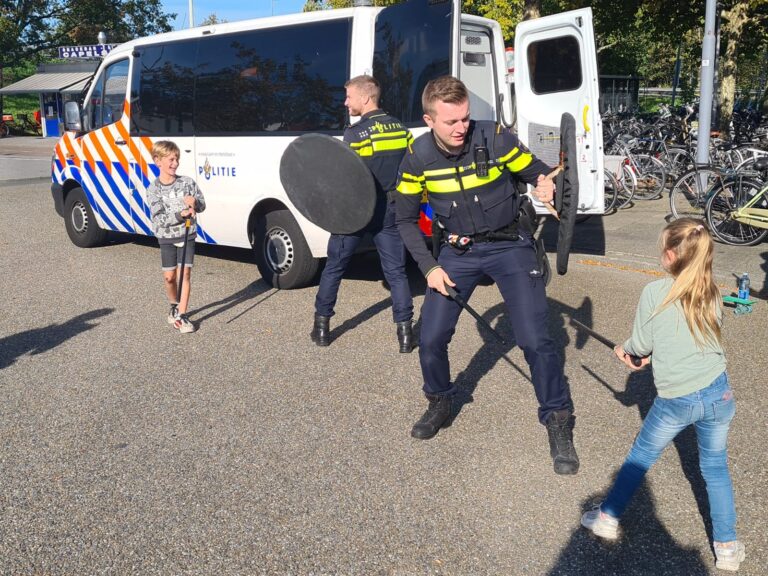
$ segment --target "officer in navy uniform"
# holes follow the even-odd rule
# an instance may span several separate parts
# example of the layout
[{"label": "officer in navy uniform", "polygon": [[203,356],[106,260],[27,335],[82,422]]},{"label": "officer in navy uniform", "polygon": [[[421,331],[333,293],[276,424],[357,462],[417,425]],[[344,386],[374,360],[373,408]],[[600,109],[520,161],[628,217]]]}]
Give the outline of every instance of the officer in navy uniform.
[{"label": "officer in navy uniform", "polygon": [[345,130],[344,139],[363,160],[372,172],[377,190],[377,203],[371,223],[364,229],[352,235],[331,234],[328,245],[326,264],[322,274],[315,302],[315,316],[311,339],[319,346],[328,346],[330,342],[330,318],[333,314],[341,279],[349,262],[365,233],[371,232],[379,255],[384,276],[390,288],[400,353],[410,353],[414,345],[412,331],[413,303],[406,272],[406,251],[396,225],[393,194],[397,178],[399,165],[413,137],[401,122],[378,108],[380,89],[378,82],[372,76],[362,75],[351,79],[345,84],[346,92],[345,104],[351,116],[361,116],[360,121]]},{"label": "officer in navy uniform", "polygon": [[[505,302],[515,339],[529,365],[539,406],[538,418],[547,428],[555,473],[576,474],[580,463],[573,444],[573,405],[554,344],[547,330],[547,305],[544,285],[529,226],[519,221],[521,197],[517,193],[516,178],[535,186],[534,195],[541,201],[550,202],[554,194],[554,182],[545,176],[551,169],[531,154],[510,131],[493,122],[470,120],[468,91],[461,81],[449,75],[429,81],[422,95],[424,119],[431,131],[416,139],[401,163],[396,196],[397,224],[406,245],[426,278],[428,287],[421,313],[422,325],[419,346],[420,362],[429,408],[413,427],[412,436],[419,439],[431,439],[449,418],[456,387],[450,380],[448,345],[452,338],[462,308],[447,294],[446,285],[453,287],[466,301],[486,274],[495,281]],[[434,215],[433,226],[440,226],[439,255],[435,257],[427,248],[418,227],[421,199],[425,190]]]}]

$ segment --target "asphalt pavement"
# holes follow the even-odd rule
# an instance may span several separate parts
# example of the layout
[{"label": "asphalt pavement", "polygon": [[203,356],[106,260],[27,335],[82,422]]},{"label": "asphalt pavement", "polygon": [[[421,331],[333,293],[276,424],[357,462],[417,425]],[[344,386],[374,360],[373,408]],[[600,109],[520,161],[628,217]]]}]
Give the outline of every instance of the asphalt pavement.
[{"label": "asphalt pavement", "polygon": [[51,158],[57,139],[53,138],[18,136],[9,136],[0,140],[0,181],[19,180],[34,178],[50,178],[51,172]]},{"label": "asphalt pavement", "polygon": [[[0,574],[551,575],[716,575],[704,483],[698,470],[695,436],[689,429],[670,446],[649,475],[623,519],[621,540],[609,546],[579,528],[579,515],[605,494],[654,398],[652,380],[646,372],[629,375],[604,346],[569,326],[571,315],[616,341],[628,335],[641,287],[661,275],[655,242],[667,212],[663,201],[645,202],[619,214],[580,223],[567,276],[554,278],[548,290],[551,333],[560,348],[577,411],[576,438],[582,469],[574,478],[554,475],[545,430],[538,422],[528,369],[519,348],[499,345],[470,315],[462,315],[450,349],[452,375],[461,392],[453,424],[428,442],[410,439],[409,429],[425,408],[417,353],[398,354],[390,300],[373,253],[356,258],[342,285],[329,348],[317,348],[309,339],[316,287],[279,292],[262,283],[249,251],[199,246],[194,265],[191,316],[199,331],[182,336],[167,325],[158,249],[151,239],[118,238],[102,248],[80,249],[72,245],[53,207],[47,178],[0,182],[0,235],[2,311],[0,318]],[[766,359],[768,244],[746,248],[716,246],[716,276],[724,294],[736,288],[733,274],[748,270],[760,299],[750,315],[737,316],[726,310],[724,337],[738,407],[728,444],[738,512],[738,531],[748,550],[740,574],[763,576],[768,566],[768,506]],[[483,286],[472,297],[471,304],[510,341],[514,340],[495,286]],[[423,299],[424,282],[411,270],[417,312]]]}]

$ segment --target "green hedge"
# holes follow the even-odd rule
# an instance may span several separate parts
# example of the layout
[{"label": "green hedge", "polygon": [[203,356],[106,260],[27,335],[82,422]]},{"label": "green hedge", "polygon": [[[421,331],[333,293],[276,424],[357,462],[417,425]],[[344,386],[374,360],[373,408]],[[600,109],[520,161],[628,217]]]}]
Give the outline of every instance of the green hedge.
[{"label": "green hedge", "polygon": [[26,114],[31,121],[34,121],[34,115],[35,111],[39,110],[39,97],[33,94],[16,95],[10,96],[6,95],[2,97],[2,114],[12,114],[14,118],[14,123],[10,124],[12,133],[19,134],[33,134],[35,133],[28,129],[22,132],[21,128],[20,115]]}]

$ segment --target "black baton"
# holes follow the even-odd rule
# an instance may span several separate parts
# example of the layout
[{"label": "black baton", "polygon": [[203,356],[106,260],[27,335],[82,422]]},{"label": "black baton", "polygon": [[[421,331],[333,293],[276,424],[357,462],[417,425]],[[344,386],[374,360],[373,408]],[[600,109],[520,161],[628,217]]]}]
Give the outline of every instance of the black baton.
[{"label": "black baton", "polygon": [[[571,317],[570,324],[586,332],[600,342],[608,347],[612,349],[616,349],[616,344],[588,327],[574,318]],[[632,364],[637,367],[640,367],[642,363],[642,358],[635,356],[629,355]]]},{"label": "black baton", "polygon": [[454,288],[446,284],[445,287],[450,297],[461,307],[469,312],[475,319],[489,330],[501,343],[506,345],[507,343],[501,335],[477,312],[458,294]]},{"label": "black baton", "polygon": [[180,276],[178,280],[177,293],[177,303],[180,302],[181,298],[183,283],[187,244],[190,226],[190,218],[188,217],[185,222],[185,226],[184,245],[183,244],[181,263]]}]

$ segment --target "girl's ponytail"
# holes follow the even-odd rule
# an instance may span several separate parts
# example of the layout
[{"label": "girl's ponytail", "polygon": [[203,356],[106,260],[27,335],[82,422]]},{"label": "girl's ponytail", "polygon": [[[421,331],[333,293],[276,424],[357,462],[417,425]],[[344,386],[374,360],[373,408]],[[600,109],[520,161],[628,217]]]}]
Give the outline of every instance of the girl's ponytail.
[{"label": "girl's ponytail", "polygon": [[707,342],[719,343],[721,339],[721,332],[718,312],[721,304],[721,297],[713,279],[712,268],[714,247],[710,234],[703,221],[691,218],[681,218],[669,224],[662,233],[660,240],[662,251],[672,251],[676,257],[669,263],[667,270],[674,278],[673,286],[659,308],[659,310],[679,300],[689,328],[697,345],[702,348]]}]

